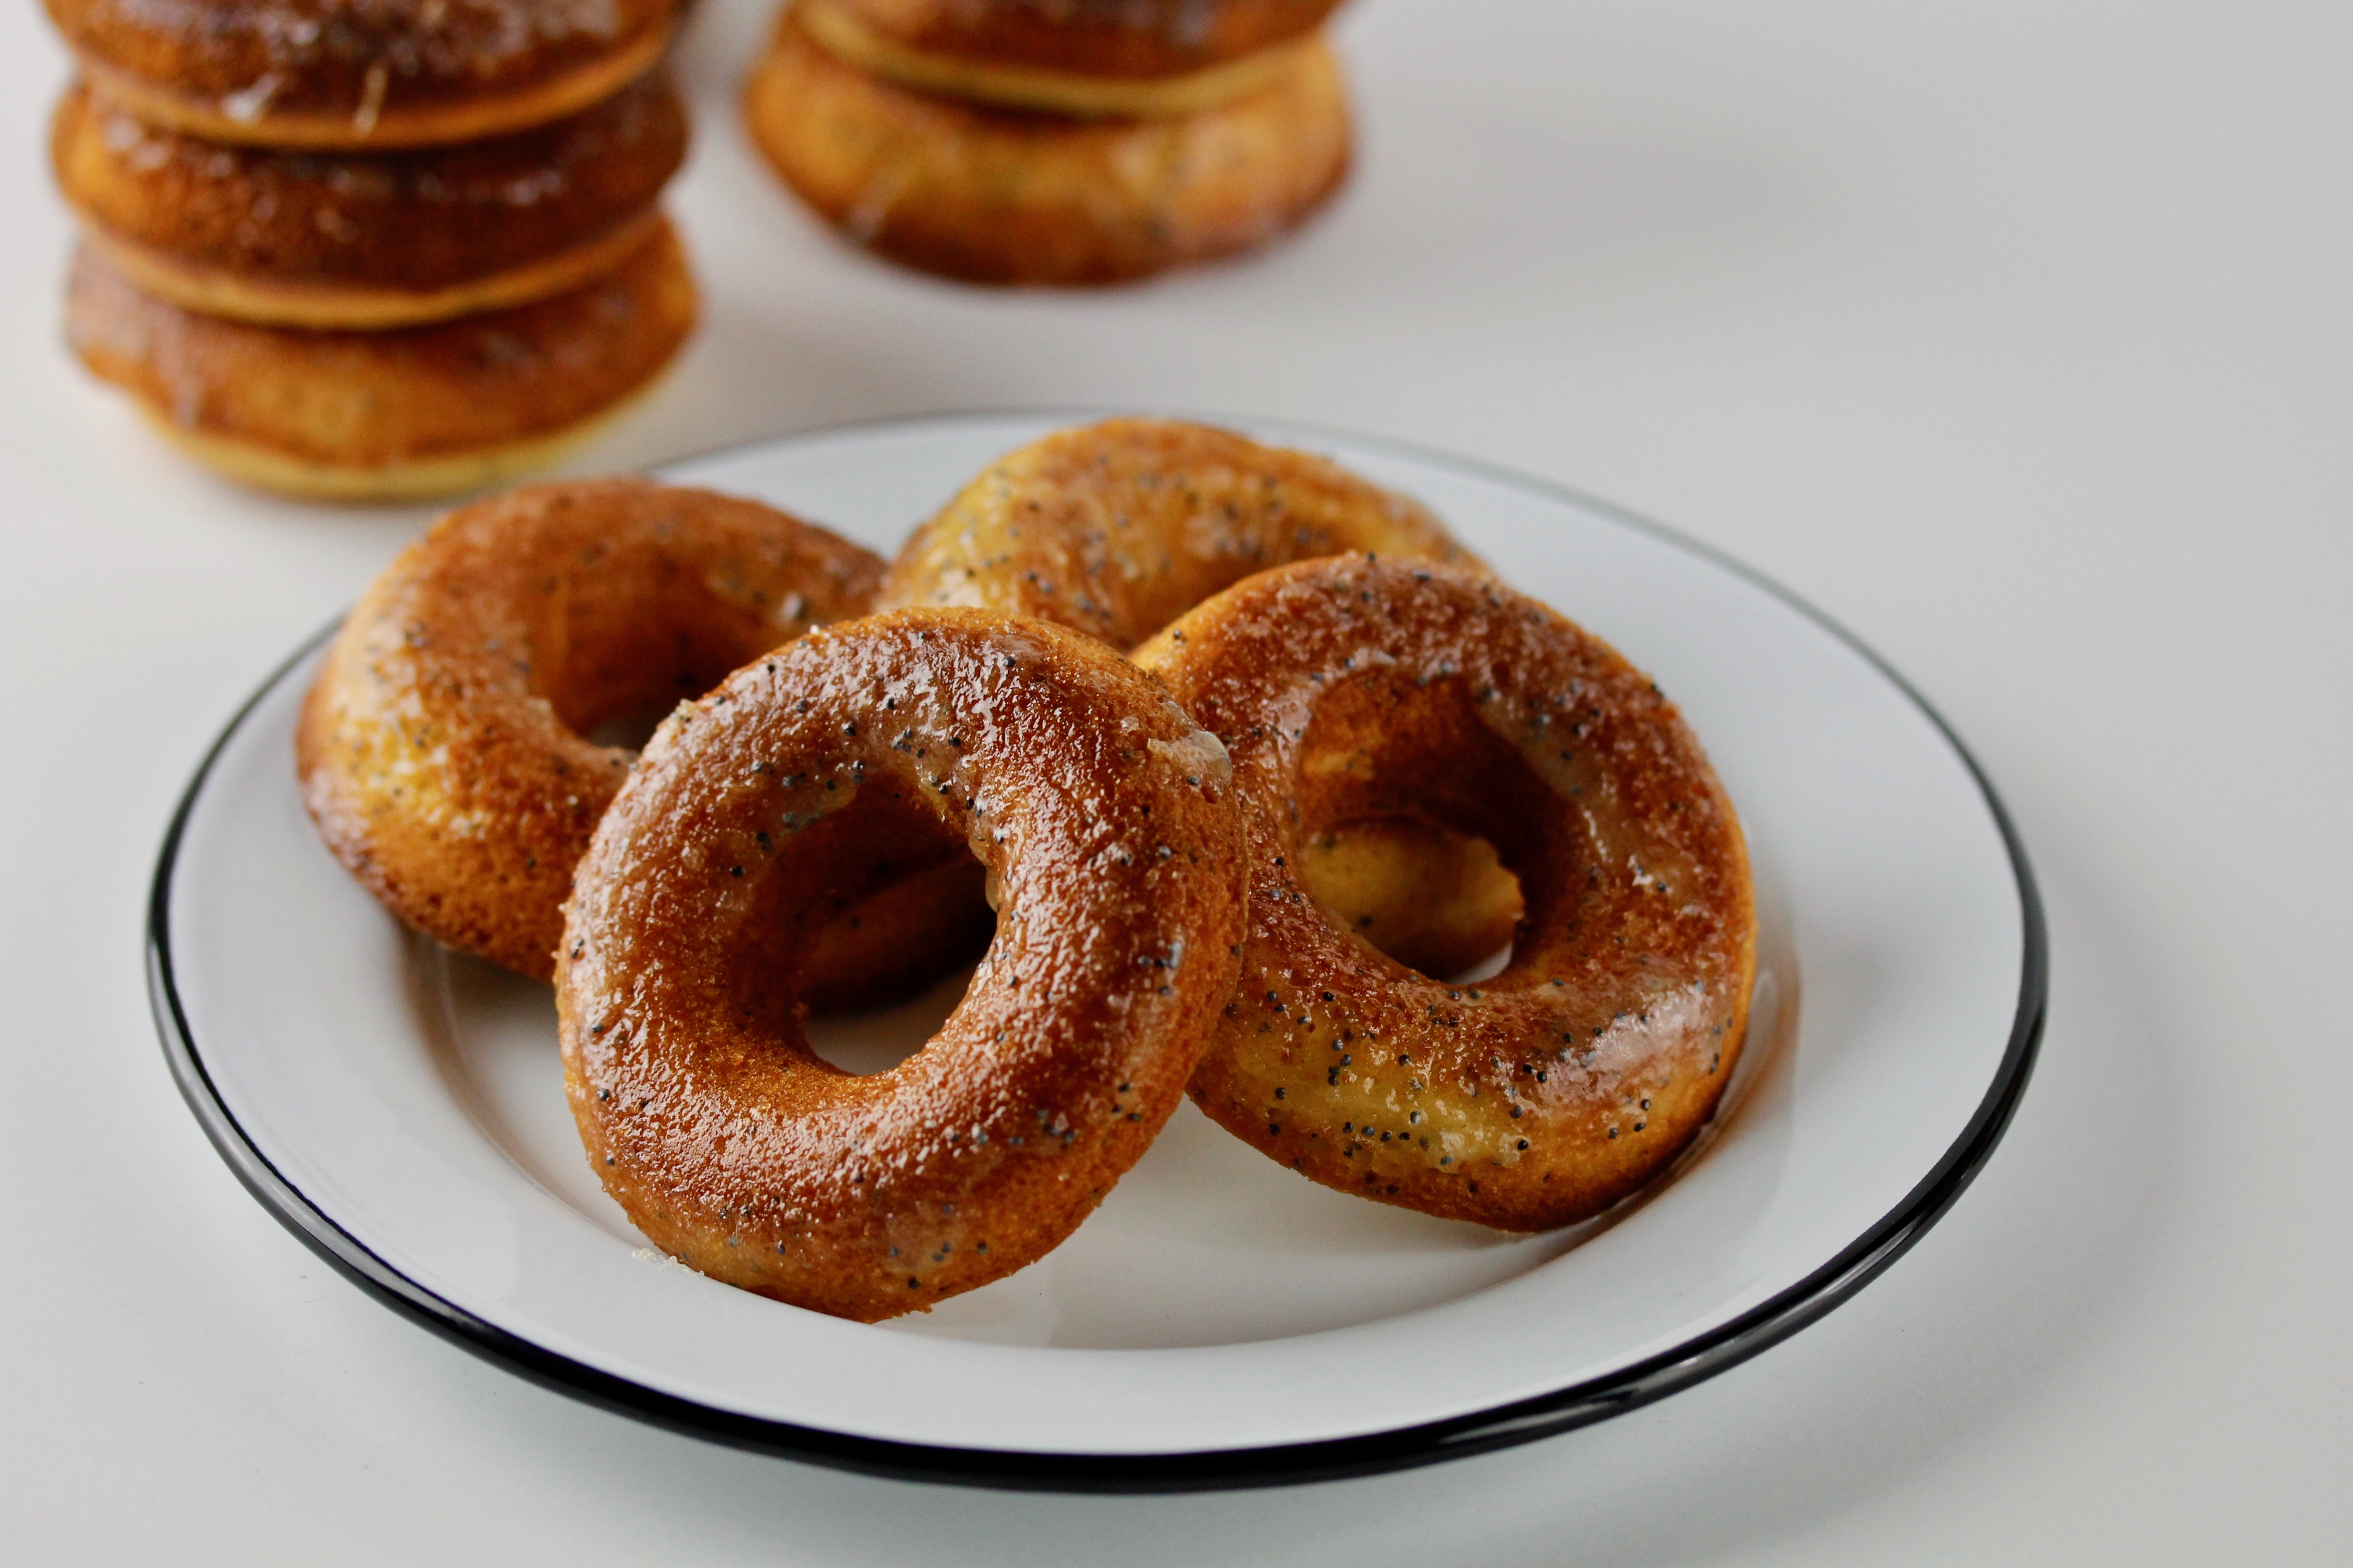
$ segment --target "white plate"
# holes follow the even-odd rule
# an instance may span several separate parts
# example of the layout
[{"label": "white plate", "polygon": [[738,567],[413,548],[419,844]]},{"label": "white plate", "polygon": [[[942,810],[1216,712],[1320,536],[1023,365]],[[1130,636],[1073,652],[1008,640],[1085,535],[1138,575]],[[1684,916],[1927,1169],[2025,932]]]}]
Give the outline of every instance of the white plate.
[{"label": "white plate", "polygon": [[[232,721],[195,778],[165,842],[154,888],[150,962],[158,1017],[180,1085],[224,1156],[261,1201],[350,1278],[466,1346],[567,1392],[706,1436],[859,1468],[1006,1485],[1125,1489],[1252,1484],[1382,1469],[1527,1440],[1655,1399],[1755,1353],[1841,1300],[1934,1223],[1992,1150],[2025,1083],[2042,1019],[2045,952],[2036,897],[2012,829],[1955,737],[1887,668],[1819,616],[1734,563],[1586,500],[1456,460],[1308,429],[1259,427],[1259,436],[1315,449],[1430,503],[1505,577],[1611,640],[1681,703],[1743,815],[1757,877],[1764,933],[1756,1033],[1725,1112],[1673,1179],[1577,1232],[1520,1239],[1394,1211],[1303,1183],[1186,1110],[1081,1232],[1039,1265],[920,1317],[861,1327],[720,1286],[649,1252],[589,1173],[567,1118],[546,992],[409,938],[328,858],[296,798],[290,733],[316,647],[296,656]],[[886,551],[991,458],[1070,419],[994,415],[912,421],[797,436],[682,463],[670,477],[765,499]],[[952,1000],[953,987],[897,1016],[834,1031],[823,1047],[840,1060],[904,1046]]]}]

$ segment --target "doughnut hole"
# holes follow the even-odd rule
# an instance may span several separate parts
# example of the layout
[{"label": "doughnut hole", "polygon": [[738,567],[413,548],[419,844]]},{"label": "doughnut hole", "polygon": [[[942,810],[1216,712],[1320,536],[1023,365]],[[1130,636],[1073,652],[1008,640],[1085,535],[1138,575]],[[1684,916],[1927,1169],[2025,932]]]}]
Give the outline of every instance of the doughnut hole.
[{"label": "doughnut hole", "polygon": [[539,686],[559,722],[577,735],[598,740],[614,735],[636,752],[671,709],[709,690],[736,668],[807,628],[807,605],[789,595],[780,603],[760,586],[722,580],[665,551],[616,551],[613,561],[554,580],[537,604],[527,634]]},{"label": "doughnut hole", "polygon": [[1564,831],[1555,788],[1519,748],[1484,721],[1473,692],[1456,679],[1420,684],[1399,670],[1375,670],[1334,686],[1319,697],[1298,754],[1298,831],[1290,845],[1303,886],[1335,923],[1405,966],[1435,979],[1449,980],[1510,946],[1513,957],[1482,984],[1501,990],[1527,970],[1517,949],[1531,920],[1539,929],[1575,875],[1560,874],[1587,855],[1582,835]]},{"label": "doughnut hole", "polygon": [[812,1014],[865,1011],[911,1000],[954,969],[979,959],[995,934],[995,913],[986,895],[986,870],[964,839],[921,805],[870,785],[848,806],[804,830],[797,844],[804,869],[787,906],[779,904],[765,914],[771,951],[739,971],[760,997],[796,993]]},{"label": "doughnut hole", "polygon": [[1309,894],[1337,923],[1391,958],[1435,978],[1460,978],[1507,956],[1525,905],[1517,877],[1501,862],[1491,841],[1413,816],[1365,817],[1310,828],[1300,843],[1299,869]]}]

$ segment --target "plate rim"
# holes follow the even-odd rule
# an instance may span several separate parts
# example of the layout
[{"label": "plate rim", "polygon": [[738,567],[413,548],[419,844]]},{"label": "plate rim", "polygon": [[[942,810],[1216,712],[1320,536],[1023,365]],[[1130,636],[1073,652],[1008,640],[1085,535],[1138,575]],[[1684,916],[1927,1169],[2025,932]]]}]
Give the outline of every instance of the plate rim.
[{"label": "plate rim", "polygon": [[[1565,485],[1490,462],[1405,441],[1283,419],[1258,420],[1224,415],[1205,421],[1232,426],[1272,426],[1457,470],[1548,497],[1702,558],[1780,601],[1865,661],[1925,716],[1967,770],[2000,834],[2016,883],[2022,940],[2019,994],[2009,1039],[1991,1082],[1961,1133],[1897,1205],[1807,1277],[1729,1321],[1615,1372],[1478,1411],[1374,1433],[1285,1445],[1113,1455],[936,1446],[853,1435],[727,1411],[643,1385],[554,1352],[478,1317],[399,1272],[324,1214],[279,1172],[240,1126],[214,1086],[177,992],[169,925],[174,878],[187,825],[221,755],[267,696],[337,630],[340,616],[302,642],[254,689],[215,737],[180,795],[161,843],[148,900],[144,958],[150,1000],[164,1052],[176,1086],[217,1154],[259,1205],[345,1279],[427,1331],[539,1385],[670,1431],[739,1448],[883,1478],[1025,1490],[1097,1493],[1165,1493],[1249,1489],[1345,1479],[1435,1464],[1552,1436],[1658,1401],[1748,1360],[1840,1306],[1919,1240],[1970,1184],[2006,1132],[2033,1070],[2048,1009],[2048,935],[2041,898],[2020,834],[1985,771],[1943,715],[1883,657],[1830,616],[1759,571],[1700,540]],[[659,464],[657,473],[790,442],[905,427],[1034,418],[1084,420],[1107,416],[1102,410],[1001,407],[849,421],[716,447]]]}]

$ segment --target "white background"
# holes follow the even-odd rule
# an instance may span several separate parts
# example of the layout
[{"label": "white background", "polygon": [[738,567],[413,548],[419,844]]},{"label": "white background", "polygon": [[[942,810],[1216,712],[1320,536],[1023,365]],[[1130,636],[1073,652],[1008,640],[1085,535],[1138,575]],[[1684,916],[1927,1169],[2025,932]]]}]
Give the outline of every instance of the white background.
[{"label": "white background", "polygon": [[1704,537],[1791,585],[1884,652],[1958,726],[2005,794],[2033,851],[2052,916],[2055,998],[2041,1067],[2008,1142],[1951,1215],[1878,1283],[1794,1341],[1689,1394],[1585,1432],[1476,1461],[1359,1483],[1187,1500],[1050,1499],[902,1486],[726,1452],[594,1412],[476,1362],[372,1304],[283,1234],[215,1160],[163,1071],[140,981],[143,884],[171,802],[209,736],[263,672],[352,596],[426,514],[311,509],[252,498],[187,470],[58,345],[67,228],[40,152],[64,58],[29,5],[0,11],[0,1554],[17,1560],[914,1563],[1742,1563],[2324,1561],[2346,1549],[2353,1465],[2347,962],[2353,563],[2353,12],[2317,4],[1364,1],[1342,30],[1365,120],[1361,168],[1337,208],[1293,244],[1245,263],[1113,294],[1005,296],[926,281],[848,254],[802,217],[744,151],[731,106],[765,4],[707,0],[686,54],[701,141],[675,199],[708,292],[707,324],[666,391],[580,466],[620,468],[826,422],[957,407],[1078,403],[1300,419],[1436,445],[1574,484]]}]

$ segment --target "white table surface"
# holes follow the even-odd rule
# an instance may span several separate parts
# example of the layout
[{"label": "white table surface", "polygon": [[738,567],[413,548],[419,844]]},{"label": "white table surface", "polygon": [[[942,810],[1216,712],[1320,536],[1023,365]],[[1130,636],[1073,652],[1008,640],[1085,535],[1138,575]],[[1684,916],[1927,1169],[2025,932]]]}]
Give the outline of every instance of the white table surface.
[{"label": "white table surface", "polygon": [[1135,1500],[1018,1496],[893,1484],[730,1452],[635,1425],[528,1385],[413,1328],[337,1279],[242,1193],[178,1100],[156,1048],[139,969],[144,882],[169,806],[207,739],[264,671],[353,595],[426,512],[321,509],[256,499],[184,467],[60,348],[58,288],[69,240],[40,150],[64,57],[29,4],[0,11],[0,1556],[13,1562],[1476,1563],[2308,1562],[2340,1560],[2353,1526],[2348,1023],[2329,998],[2348,966],[2353,681],[2353,12],[2312,2],[1706,5],[1684,0],[1363,0],[1342,31],[1365,120],[1361,167],[1338,207],[1293,243],[1245,263],[1109,294],[1009,296],[927,281],[847,252],[804,218],[745,150],[731,106],[768,0],[707,0],[686,53],[701,139],[674,197],[709,297],[705,328],[655,403],[574,466],[614,468],[843,419],[977,406],[1081,404],[1300,419],[1412,439],[1560,479],[1672,523],[1756,563],[1877,646],[1959,727],[2006,795],[2032,850],[2052,918],[2055,991],[2040,1069],[2008,1140],[1958,1206],[1912,1254],[1823,1321],[1727,1375],[1632,1415],[1504,1455],[1379,1479],[1253,1494]]}]

